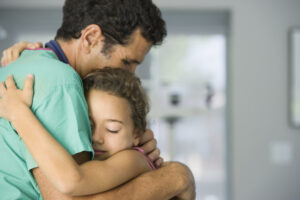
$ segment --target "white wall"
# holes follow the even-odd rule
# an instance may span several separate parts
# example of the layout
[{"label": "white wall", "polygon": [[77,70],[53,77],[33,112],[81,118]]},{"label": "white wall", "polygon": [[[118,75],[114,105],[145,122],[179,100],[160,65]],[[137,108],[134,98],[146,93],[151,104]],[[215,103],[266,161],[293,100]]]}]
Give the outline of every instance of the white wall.
[{"label": "white wall", "polygon": [[[289,126],[288,117],[288,32],[291,27],[300,26],[300,1],[284,0],[269,1],[265,0],[256,1],[250,0],[194,0],[157,0],[156,3],[163,8],[208,10],[206,9],[220,10],[224,9],[231,11],[231,30],[229,64],[229,93],[231,102],[229,131],[231,162],[230,166],[231,178],[231,199],[238,200],[300,200],[300,130],[293,129]],[[276,164],[270,160],[270,152],[272,147],[276,150],[291,151],[292,161],[284,164]],[[272,146],[272,144],[278,144],[281,146]]]},{"label": "white wall", "polygon": [[[287,120],[288,116],[288,40],[287,36],[288,30],[292,27],[300,24],[300,2],[284,1],[273,2],[269,1],[263,1],[259,3],[254,3],[250,1],[247,3],[239,3],[234,11],[233,28],[232,49],[233,53],[231,70],[232,74],[232,105],[233,110],[232,121],[232,136],[234,144],[233,158],[234,160],[234,196],[236,200],[245,200],[249,199],[264,200],[300,200],[300,144],[300,130],[294,130],[290,128]],[[270,143],[276,141],[288,141],[292,146],[293,159],[291,165],[282,166],[272,164],[269,159]]]}]

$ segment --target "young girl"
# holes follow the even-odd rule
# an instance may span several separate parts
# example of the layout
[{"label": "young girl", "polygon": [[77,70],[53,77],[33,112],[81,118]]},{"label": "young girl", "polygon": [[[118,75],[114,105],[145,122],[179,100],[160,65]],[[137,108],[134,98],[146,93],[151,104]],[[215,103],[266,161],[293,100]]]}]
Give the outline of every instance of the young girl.
[{"label": "young girl", "polygon": [[[149,159],[137,151],[143,151],[137,147],[141,134],[145,131],[146,125],[146,115],[148,111],[148,104],[141,86],[140,80],[128,71],[120,69],[104,68],[88,75],[83,81],[85,91],[85,95],[88,103],[90,120],[93,136],[93,146],[95,153],[95,160],[87,162],[82,165],[78,165],[68,153],[47,131],[39,122],[30,109],[32,98],[33,77],[30,75],[26,78],[23,91],[16,88],[12,75],[8,77],[5,83],[0,83],[0,116],[10,121],[15,128],[43,172],[50,181],[60,192],[70,195],[84,195],[102,192],[113,188],[129,180],[138,175],[155,168]],[[116,170],[116,165],[118,169],[122,166],[122,171]]]}]

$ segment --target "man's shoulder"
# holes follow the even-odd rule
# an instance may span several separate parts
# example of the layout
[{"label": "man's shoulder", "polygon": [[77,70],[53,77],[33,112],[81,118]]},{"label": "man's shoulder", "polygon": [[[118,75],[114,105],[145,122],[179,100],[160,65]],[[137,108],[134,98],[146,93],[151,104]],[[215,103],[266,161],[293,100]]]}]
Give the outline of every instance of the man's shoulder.
[{"label": "man's shoulder", "polygon": [[[66,64],[60,61],[57,57],[55,53],[49,50],[40,50],[42,51],[38,51],[24,52],[24,61],[28,60],[29,61],[28,65],[25,61],[26,67],[31,68],[33,69],[36,74],[36,76],[41,76],[45,79],[55,79],[55,84],[60,84],[61,81],[63,85],[64,84],[71,84],[81,82],[81,80],[77,72],[68,64]],[[22,66],[22,57],[21,55],[20,63]]]},{"label": "man's shoulder", "polygon": [[19,59],[18,59],[6,67],[1,70],[2,78],[0,74],[0,80],[4,78],[9,74],[14,74],[15,80],[26,75],[30,73],[34,75],[37,82],[40,80],[45,83],[47,82],[52,85],[54,84],[56,85],[77,84],[81,84],[81,79],[77,72],[69,65],[62,62],[58,60],[54,52],[47,50],[27,50],[22,53]]}]

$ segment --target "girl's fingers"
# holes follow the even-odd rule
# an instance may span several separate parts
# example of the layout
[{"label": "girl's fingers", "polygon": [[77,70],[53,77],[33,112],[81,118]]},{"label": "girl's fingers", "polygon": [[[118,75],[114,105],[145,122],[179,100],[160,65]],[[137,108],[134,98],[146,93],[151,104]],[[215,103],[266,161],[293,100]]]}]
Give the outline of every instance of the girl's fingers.
[{"label": "girl's fingers", "polygon": [[160,149],[156,148],[155,150],[148,154],[148,156],[152,162],[153,162],[159,158],[160,154]]},{"label": "girl's fingers", "polygon": [[5,88],[4,82],[0,82],[0,96],[2,97],[6,91],[6,86]]},{"label": "girl's fingers", "polygon": [[25,80],[24,84],[23,93],[23,97],[26,104],[30,107],[32,104],[33,94],[33,90],[34,76],[32,74],[28,74]]},{"label": "girl's fingers", "polygon": [[6,63],[10,63],[12,59],[12,50],[10,49],[7,50],[6,59]]},{"label": "girl's fingers", "polygon": [[6,63],[3,57],[1,59],[1,65],[3,68],[6,64]]},{"label": "girl's fingers", "polygon": [[145,133],[143,134],[140,140],[140,144],[142,145],[152,140],[153,138],[154,140],[154,135],[152,131],[150,129],[146,129]]},{"label": "girl's fingers", "polygon": [[9,75],[6,80],[5,82],[6,86],[6,88],[16,89],[15,81],[14,80],[12,75]]},{"label": "girl's fingers", "polygon": [[6,66],[3,64],[5,64],[4,57],[4,53],[5,51],[2,52],[1,64],[2,66]]},{"label": "girl's fingers", "polygon": [[[156,139],[153,139],[149,141],[141,146],[141,147],[144,151],[145,154],[147,154],[154,151],[156,149],[157,143]],[[154,160],[158,159],[154,157],[153,157]],[[155,155],[154,153],[153,156]]]},{"label": "girl's fingers", "polygon": [[156,160],[154,164],[155,164],[156,168],[157,168],[161,167],[164,161],[162,160],[164,159],[160,157],[160,158]]},{"label": "girl's fingers", "polygon": [[19,57],[20,53],[21,52],[17,49],[13,49],[12,52],[12,56],[10,62],[14,61]]},{"label": "girl's fingers", "polygon": [[19,57],[21,52],[26,49],[28,48],[33,49],[41,48],[44,45],[40,42],[36,42],[34,43],[30,42],[26,42],[22,41],[3,51],[1,61],[1,65],[4,66],[14,61]]},{"label": "girl's fingers", "polygon": [[4,66],[7,64],[7,60],[8,54],[7,56],[8,53],[6,49],[5,52],[4,50],[2,54],[1,65]]},{"label": "girl's fingers", "polygon": [[40,48],[44,45],[40,42],[34,42],[36,43],[27,42],[26,46],[21,46],[20,52],[21,51],[27,48],[31,49],[35,49]]},{"label": "girl's fingers", "polygon": [[[36,49],[37,48],[35,44],[33,43],[29,43],[29,45],[28,43],[26,47],[23,48],[26,49],[27,48],[32,49]],[[21,50],[19,51],[22,51],[23,47],[19,49]]]},{"label": "girl's fingers", "polygon": [[24,90],[23,88],[24,92],[28,93],[26,92],[32,92],[33,90],[33,88],[34,78],[32,74],[28,74],[25,80],[24,85]]},{"label": "girl's fingers", "polygon": [[42,48],[43,46],[42,42],[36,42],[35,44],[36,48]]}]

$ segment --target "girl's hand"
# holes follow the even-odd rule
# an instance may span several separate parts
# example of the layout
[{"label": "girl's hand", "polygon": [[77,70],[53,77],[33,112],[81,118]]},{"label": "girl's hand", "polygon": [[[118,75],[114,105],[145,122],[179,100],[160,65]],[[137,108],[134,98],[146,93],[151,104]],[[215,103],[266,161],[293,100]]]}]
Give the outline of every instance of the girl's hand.
[{"label": "girl's hand", "polygon": [[163,162],[163,158],[160,157],[160,150],[157,146],[157,142],[152,131],[150,129],[146,129],[145,133],[143,134],[141,138],[140,145],[139,145],[143,150],[144,148],[144,152],[154,164],[156,168],[158,168],[162,166]]},{"label": "girl's hand", "polygon": [[8,76],[5,82],[0,82],[0,117],[4,118],[11,122],[17,117],[18,117],[23,113],[20,113],[22,109],[22,107],[27,107],[27,108],[31,107],[33,95],[33,85],[34,79],[33,75],[29,74],[26,78],[24,84],[24,89],[20,90],[17,88],[12,75]]},{"label": "girl's hand", "polygon": [[1,64],[3,67],[12,62],[16,60],[19,56],[21,52],[28,48],[31,49],[35,49],[40,48],[44,45],[40,42],[33,43],[31,42],[26,42],[22,41],[22,42],[17,43],[12,46],[9,48],[3,51],[2,55]]}]

